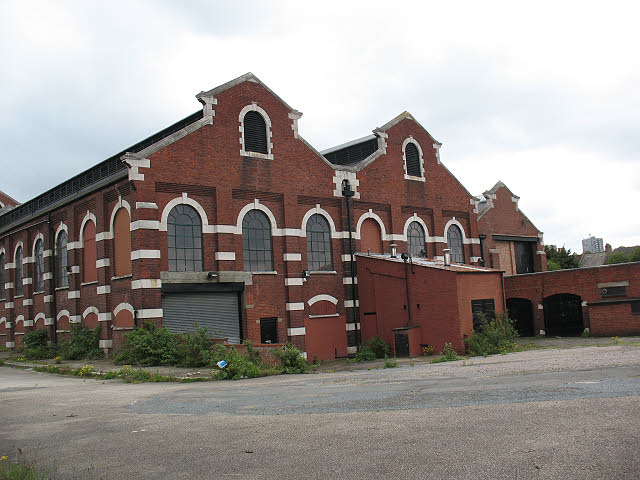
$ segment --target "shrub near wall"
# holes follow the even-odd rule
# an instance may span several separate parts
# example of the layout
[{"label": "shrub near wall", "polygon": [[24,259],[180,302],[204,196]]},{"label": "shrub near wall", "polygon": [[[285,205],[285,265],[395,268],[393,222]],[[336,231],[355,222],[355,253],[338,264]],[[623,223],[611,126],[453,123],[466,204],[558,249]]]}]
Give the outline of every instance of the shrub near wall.
[{"label": "shrub near wall", "polygon": [[467,346],[468,354],[472,356],[497,354],[506,353],[512,351],[516,345],[515,341],[519,336],[513,325],[513,321],[505,314],[499,314],[495,319],[491,319],[480,313],[481,325],[480,331],[472,333],[474,335],[464,340]]}]

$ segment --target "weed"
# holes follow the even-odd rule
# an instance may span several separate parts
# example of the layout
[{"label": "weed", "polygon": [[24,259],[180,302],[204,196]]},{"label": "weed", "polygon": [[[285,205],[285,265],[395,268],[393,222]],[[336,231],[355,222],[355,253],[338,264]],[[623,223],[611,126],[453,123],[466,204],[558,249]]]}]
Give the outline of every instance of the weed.
[{"label": "weed", "polygon": [[423,347],[422,345],[422,355],[425,356],[431,356],[434,354],[434,350],[432,346],[428,345],[424,345]]},{"label": "weed", "polygon": [[415,363],[412,359],[410,362],[410,367],[414,367],[415,365]]},{"label": "weed", "polygon": [[583,338],[589,338],[593,337],[593,336],[588,328],[586,328],[582,331],[581,336]]},{"label": "weed", "polygon": [[611,337],[611,339],[614,344],[618,344],[622,342],[621,341],[618,336],[613,336],[615,337]]},{"label": "weed", "polygon": [[444,348],[439,357],[437,357],[431,360],[430,363],[438,363],[454,361],[459,360],[458,355],[452,347],[452,343],[448,342],[444,344]]},{"label": "weed", "polygon": [[33,464],[25,462],[21,457],[22,454],[20,450],[20,458],[11,461],[7,456],[0,457],[0,479],[5,480],[46,480],[51,478],[49,469],[42,470],[38,468]]},{"label": "weed", "polygon": [[389,359],[386,355],[384,358],[384,363],[383,368],[394,368],[398,366],[397,361],[393,359]]},{"label": "weed", "polygon": [[481,355],[486,356],[492,354],[501,354],[513,351],[518,346],[515,341],[518,336],[517,332],[513,326],[513,321],[505,314],[500,314],[497,318],[493,319],[480,314],[481,328],[470,337],[465,340],[469,355],[474,356]]},{"label": "weed", "polygon": [[283,365],[283,372],[289,374],[297,374],[306,373],[308,368],[306,361],[302,355],[301,351],[290,343],[289,343],[282,348],[275,350],[275,354],[279,357]]},{"label": "weed", "polygon": [[71,326],[71,332],[69,340],[62,343],[59,347],[64,358],[69,360],[92,359],[98,359],[104,356],[103,350],[99,348],[100,332],[100,328],[91,329],[82,324]]}]

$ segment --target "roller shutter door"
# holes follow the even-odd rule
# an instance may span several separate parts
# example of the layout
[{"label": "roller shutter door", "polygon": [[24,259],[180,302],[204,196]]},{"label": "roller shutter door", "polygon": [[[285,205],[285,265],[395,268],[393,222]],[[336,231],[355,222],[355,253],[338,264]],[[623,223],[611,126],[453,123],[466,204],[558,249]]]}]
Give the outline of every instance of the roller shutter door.
[{"label": "roller shutter door", "polygon": [[208,292],[204,293],[163,293],[163,324],[173,333],[181,333],[195,330],[197,324],[201,327],[206,327],[210,337],[223,338],[228,338],[230,343],[239,344],[241,340],[240,321],[237,292]]}]

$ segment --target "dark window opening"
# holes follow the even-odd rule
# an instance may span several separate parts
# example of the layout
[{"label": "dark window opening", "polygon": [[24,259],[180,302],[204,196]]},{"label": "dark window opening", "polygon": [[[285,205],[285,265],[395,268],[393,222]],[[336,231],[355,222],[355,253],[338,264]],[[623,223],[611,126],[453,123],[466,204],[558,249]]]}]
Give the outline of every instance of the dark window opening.
[{"label": "dark window opening", "polygon": [[5,254],[1,252],[0,257],[0,299],[5,299]]},{"label": "dark window opening", "polygon": [[309,269],[312,271],[333,271],[333,264],[330,227],[328,222],[325,217],[319,214],[314,214],[309,219],[306,227],[307,249]]},{"label": "dark window opening", "polygon": [[627,292],[626,291],[626,286],[610,286],[612,287],[601,288],[601,294],[603,298],[612,297],[621,297],[626,296]]},{"label": "dark window opening", "polygon": [[202,238],[202,225],[200,217],[197,211],[192,206],[181,204],[173,208],[168,216],[167,222],[168,242],[168,255],[169,271],[185,272],[188,271],[203,271]]},{"label": "dark window opening", "polygon": [[262,115],[255,111],[250,111],[245,114],[243,125],[245,151],[250,152],[254,152],[264,154],[268,154],[266,123]]},{"label": "dark window opening", "polygon": [[533,248],[534,244],[531,242],[514,242],[515,249],[516,265],[516,273],[519,274],[532,273],[535,271],[534,267],[533,252]]},{"label": "dark window opening", "polygon": [[18,247],[15,257],[15,296],[22,296],[24,291],[23,290],[23,252],[22,247]]},{"label": "dark window opening", "polygon": [[478,332],[482,331],[482,316],[490,320],[495,320],[495,304],[494,299],[483,299],[481,300],[472,300],[473,326],[474,331]]},{"label": "dark window opening", "polygon": [[406,165],[407,175],[419,177],[423,176],[422,175],[422,171],[420,163],[420,158],[418,149],[414,143],[408,143],[405,148]]},{"label": "dark window opening", "polygon": [[419,223],[414,221],[410,223],[407,234],[408,238],[408,246],[409,254],[413,257],[426,257],[425,244],[425,232],[423,228]]},{"label": "dark window opening", "polygon": [[448,243],[448,248],[450,249],[451,261],[457,263],[465,263],[464,255],[463,240],[462,233],[460,229],[457,225],[450,225],[447,235]]},{"label": "dark window opening", "polygon": [[69,285],[68,278],[69,273],[67,269],[68,263],[68,251],[67,247],[68,237],[66,231],[61,231],[58,237],[56,248],[57,268],[57,287],[66,287]]},{"label": "dark window opening", "polygon": [[278,344],[277,322],[277,318],[261,318],[260,321],[261,339],[261,343],[274,344]]},{"label": "dark window opening", "polygon": [[640,314],[640,301],[634,301],[636,302],[631,302],[631,313],[634,314]]},{"label": "dark window opening", "polygon": [[273,258],[272,249],[271,226],[270,221],[264,213],[258,210],[251,210],[244,216],[242,226],[244,271],[256,272],[273,271]]},{"label": "dark window opening", "polygon": [[35,262],[35,267],[34,292],[40,292],[44,291],[44,255],[43,242],[40,238],[39,240],[37,240],[34,252]]}]

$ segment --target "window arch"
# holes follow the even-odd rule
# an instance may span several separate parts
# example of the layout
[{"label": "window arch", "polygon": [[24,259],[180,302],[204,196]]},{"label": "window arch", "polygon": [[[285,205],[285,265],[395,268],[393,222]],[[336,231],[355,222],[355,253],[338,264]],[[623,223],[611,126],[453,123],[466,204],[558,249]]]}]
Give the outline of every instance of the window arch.
[{"label": "window arch", "polygon": [[413,257],[422,257],[426,256],[426,252],[425,247],[426,237],[424,229],[420,223],[414,221],[409,224],[407,232],[408,242],[408,246],[409,254]]},{"label": "window arch", "polygon": [[6,296],[5,291],[5,281],[6,283],[5,274],[5,253],[1,251],[0,256],[0,299],[5,299]]},{"label": "window arch", "polygon": [[454,224],[449,226],[447,234],[447,241],[451,256],[451,261],[458,263],[465,263],[464,253],[462,232],[458,226]]},{"label": "window arch", "polygon": [[243,120],[244,142],[244,150],[247,152],[252,152],[264,154],[269,154],[268,149],[267,126],[264,117],[256,111],[251,110],[246,113]]},{"label": "window arch", "polygon": [[129,213],[126,208],[120,208],[116,213],[113,226],[114,232],[114,273],[116,277],[128,275],[132,274],[131,261],[131,243],[130,220]]},{"label": "window arch", "polygon": [[96,263],[97,259],[96,242],[96,225],[91,219],[85,223],[82,234],[83,250],[83,282],[85,283],[97,281],[97,267]]},{"label": "window arch", "polygon": [[271,224],[266,214],[259,210],[253,209],[248,212],[244,217],[242,223],[243,252],[244,270],[257,272],[273,270],[272,240],[271,235]]},{"label": "window arch", "polygon": [[39,238],[36,242],[34,250],[35,273],[34,278],[34,292],[44,292],[44,255],[43,240]]},{"label": "window arch", "polygon": [[422,171],[420,163],[420,157],[418,149],[414,143],[407,143],[405,150],[405,154],[407,175],[419,177],[423,176],[422,175]]},{"label": "window arch", "polygon": [[15,296],[21,296],[24,294],[23,283],[23,250],[22,246],[19,246],[16,251],[15,256]]},{"label": "window arch", "polygon": [[333,260],[331,240],[331,232],[329,224],[327,220],[323,215],[317,214],[313,214],[307,222],[306,229],[308,264],[311,271],[333,271]]},{"label": "window arch", "polygon": [[167,220],[168,244],[168,253],[169,271],[203,271],[202,239],[202,221],[197,211],[191,206],[184,204],[178,204],[169,213]]},{"label": "window arch", "polygon": [[69,285],[68,270],[67,271],[68,263],[68,251],[67,247],[68,239],[67,231],[63,230],[58,234],[56,245],[56,249],[57,279],[57,287],[66,287]]}]

